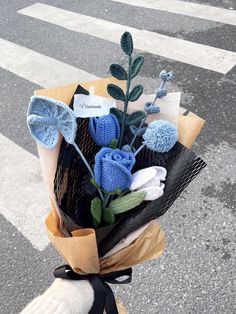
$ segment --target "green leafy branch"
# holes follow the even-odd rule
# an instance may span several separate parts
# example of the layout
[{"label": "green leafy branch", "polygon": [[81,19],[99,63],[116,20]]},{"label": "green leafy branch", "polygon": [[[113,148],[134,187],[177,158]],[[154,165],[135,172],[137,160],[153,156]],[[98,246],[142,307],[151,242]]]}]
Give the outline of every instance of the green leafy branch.
[{"label": "green leafy branch", "polygon": [[137,76],[143,64],[144,60],[143,56],[138,56],[133,59],[132,57],[133,49],[133,40],[131,35],[129,32],[125,32],[121,37],[120,43],[122,49],[128,57],[128,65],[127,72],[120,64],[112,64],[110,67],[110,72],[112,76],[119,80],[126,80],[126,93],[118,86],[114,84],[108,84],[107,89],[110,96],[117,100],[120,100],[124,102],[124,107],[123,111],[119,110],[116,108],[112,108],[111,111],[117,118],[121,124],[121,133],[118,145],[119,149],[122,147],[124,134],[125,130],[125,126],[129,126],[132,124],[136,124],[140,122],[144,117],[145,113],[141,111],[137,111],[133,113],[127,118],[127,113],[129,101],[133,102],[139,99],[143,92],[143,86],[140,84],[131,89],[131,80]]}]

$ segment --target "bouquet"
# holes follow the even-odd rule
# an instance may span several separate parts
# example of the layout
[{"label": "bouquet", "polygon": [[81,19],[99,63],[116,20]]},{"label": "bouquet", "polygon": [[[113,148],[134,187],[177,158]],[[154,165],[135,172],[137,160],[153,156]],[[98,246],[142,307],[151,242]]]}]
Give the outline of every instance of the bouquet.
[{"label": "bouquet", "polygon": [[[95,290],[95,301],[91,313],[103,313],[104,307],[107,313],[118,313],[113,294],[107,282],[118,283],[117,278],[124,275],[129,276],[123,283],[131,281],[131,267],[146,260],[159,257],[165,248],[165,240],[163,231],[155,219],[164,214],[186,187],[206,165],[204,161],[183,144],[191,146],[204,123],[202,119],[193,114],[178,119],[174,123],[161,118],[162,110],[158,103],[167,96],[166,83],[172,79],[173,74],[164,70],[160,72],[161,84],[152,98],[143,96],[143,85],[132,86],[133,79],[139,74],[144,61],[142,56],[133,57],[133,41],[130,33],[126,32],[121,36],[121,47],[127,57],[128,64],[126,69],[118,64],[112,64],[110,68],[111,78],[94,82],[75,84],[50,90],[37,91],[29,105],[27,121],[31,134],[38,144],[38,149],[44,176],[50,192],[52,210],[45,222],[50,240],[68,264],[58,268],[54,272],[55,276],[68,279],[89,279]],[[98,292],[103,291],[103,298]]]}]

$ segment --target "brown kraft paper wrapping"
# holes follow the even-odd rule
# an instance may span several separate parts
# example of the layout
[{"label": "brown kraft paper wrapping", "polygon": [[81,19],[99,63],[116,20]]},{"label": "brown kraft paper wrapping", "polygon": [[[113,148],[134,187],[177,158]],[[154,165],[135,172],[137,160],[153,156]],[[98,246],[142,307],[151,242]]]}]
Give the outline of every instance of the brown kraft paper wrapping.
[{"label": "brown kraft paper wrapping", "polygon": [[157,258],[161,256],[165,248],[165,236],[163,231],[158,223],[154,221],[142,232],[140,236],[127,247],[99,261],[95,234],[94,229],[82,229],[72,232],[72,237],[65,237],[61,232],[53,217],[53,212],[51,212],[46,219],[46,225],[49,238],[56,249],[68,264],[72,267],[74,271],[82,274],[89,273],[98,273],[102,274],[125,269],[148,260]]}]

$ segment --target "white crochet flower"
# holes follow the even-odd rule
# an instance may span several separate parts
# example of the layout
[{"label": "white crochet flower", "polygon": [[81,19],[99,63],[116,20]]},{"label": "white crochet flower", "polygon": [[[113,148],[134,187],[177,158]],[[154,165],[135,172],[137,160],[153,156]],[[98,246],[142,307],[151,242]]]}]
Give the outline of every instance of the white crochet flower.
[{"label": "white crochet flower", "polygon": [[166,169],[163,167],[156,166],[152,166],[138,171],[133,174],[131,183],[132,182],[129,189],[132,191],[144,191],[146,192],[146,196],[144,200],[148,201],[152,201],[162,196],[164,192],[164,189],[165,185],[160,181],[165,181],[167,173]]}]

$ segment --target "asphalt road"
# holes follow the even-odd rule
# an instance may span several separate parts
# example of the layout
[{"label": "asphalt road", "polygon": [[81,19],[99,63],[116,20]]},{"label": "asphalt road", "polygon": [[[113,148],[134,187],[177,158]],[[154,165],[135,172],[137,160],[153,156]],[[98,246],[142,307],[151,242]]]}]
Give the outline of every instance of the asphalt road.
[{"label": "asphalt road", "polygon": [[[114,290],[131,313],[161,314],[168,313],[231,314],[236,312],[235,296],[236,292],[235,276],[236,272],[235,201],[236,148],[235,141],[236,128],[235,117],[236,66],[224,74],[168,59],[142,51],[145,58],[145,62],[139,81],[145,85],[145,93],[152,93],[157,86],[157,78],[160,70],[164,68],[174,72],[174,79],[170,86],[169,91],[182,91],[181,106],[198,114],[206,120],[206,124],[193,149],[208,163],[207,167],[179,198],[171,208],[160,220],[167,236],[167,247],[165,253],[159,260],[148,262],[135,267],[132,284],[122,286],[114,286]],[[33,0],[12,1],[0,0],[0,38],[30,49],[101,77],[107,77],[109,65],[113,62],[125,62],[117,44],[85,34],[71,31],[61,27],[21,15],[17,11],[33,4]],[[236,26],[176,14],[130,6],[105,0],[87,1],[60,1],[50,0],[41,2],[85,15],[146,30],[229,51],[236,52]],[[42,251],[35,249],[22,233],[2,215],[0,215],[1,251],[0,314],[17,313],[33,298],[44,291],[53,280],[52,270],[63,262],[50,244]],[[0,111],[0,133],[27,151],[36,155],[35,144],[28,133],[26,125],[26,111],[29,99],[34,90],[41,87],[5,69],[0,67]],[[236,1],[198,0],[196,3],[236,10]],[[0,193],[1,199],[9,197]]]}]

